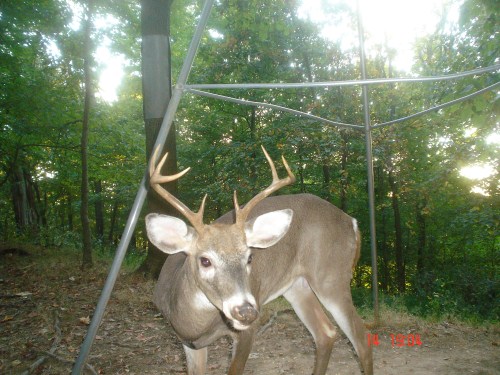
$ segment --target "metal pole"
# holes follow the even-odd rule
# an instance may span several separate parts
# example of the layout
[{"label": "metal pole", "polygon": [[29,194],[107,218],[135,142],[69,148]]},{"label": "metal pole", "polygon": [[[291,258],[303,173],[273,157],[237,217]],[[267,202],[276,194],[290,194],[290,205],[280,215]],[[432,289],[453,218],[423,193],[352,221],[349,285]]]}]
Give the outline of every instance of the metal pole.
[{"label": "metal pole", "polygon": [[363,85],[371,85],[393,83],[431,82],[436,81],[440,81],[453,80],[469,76],[473,76],[496,71],[500,69],[500,64],[494,64],[494,65],[482,68],[473,69],[468,71],[437,76],[425,77],[384,78],[377,78],[357,80],[334,81],[322,82],[309,82],[287,83],[248,83],[226,84],[192,84],[186,85],[186,88],[197,90],[230,89],[278,89],[297,88],[320,87],[337,87]]},{"label": "metal pole", "polygon": [[[139,216],[147,194],[146,180],[147,182],[146,172],[142,179],[126,225],[116,252],[116,254],[106,281],[84,341],[81,347],[80,352],[72,371],[72,375],[78,375],[82,373],[104,313],[105,308],[108,302],[133,233]],[[182,95],[182,88],[186,82],[204,30],[213,4],[213,0],[207,0],[204,5],[198,26],[192,40],[171,99],[168,106],[155,144],[155,148],[164,144]]]},{"label": "metal pole", "polygon": [[307,118],[316,121],[320,121],[329,125],[338,127],[343,128],[349,128],[354,129],[360,131],[364,131],[364,126],[360,125],[343,123],[332,121],[324,118],[300,111],[277,105],[268,103],[252,101],[251,100],[241,99],[226,96],[204,91],[189,89],[187,84],[186,86],[185,92],[216,99],[227,101],[243,105],[247,105],[264,108],[269,108],[285,112],[291,113],[295,115]]},{"label": "metal pole", "polygon": [[[372,148],[371,130],[368,95],[368,85],[392,82],[417,82],[459,78],[473,74],[478,74],[500,69],[498,64],[490,67],[446,76],[432,77],[385,79],[366,80],[366,72],[363,30],[358,2],[358,25],[360,45],[360,61],[362,81],[324,82],[312,83],[276,84],[206,85],[186,85],[187,79],[212,7],[214,0],[206,0],[198,25],[190,45],[170,101],[165,114],[154,148],[163,147],[173,121],[176,111],[184,90],[188,89],[196,93],[194,89],[235,88],[291,88],[296,87],[333,86],[362,85],[362,97],[364,109],[364,125],[366,149],[370,222],[372,269],[372,282],[375,322],[379,317],[377,263],[375,217],[375,205]],[[147,171],[140,183],[138,191],[125,227],[113,262],[84,341],[81,347],[79,355],[73,369],[72,375],[80,375],[88,356],[120,269],[148,191],[146,186],[147,176]],[[405,118],[378,125],[383,126],[401,121],[468,99],[468,96]],[[470,95],[475,96],[485,91],[493,89],[497,85],[495,84]],[[334,123],[334,125],[356,127],[356,125]],[[258,104],[249,102],[244,104]]]},{"label": "metal pole", "polygon": [[[370,235],[372,270],[372,286],[374,313],[374,318],[376,324],[379,319],[378,286],[377,260],[376,237],[375,214],[375,205],[374,182],[372,146],[370,115],[370,109],[368,95],[368,85],[362,84],[362,94],[365,130],[366,155],[367,163],[368,194],[369,202]],[[364,47],[364,34],[360,9],[359,0],[357,2],[358,29],[359,39],[360,61],[361,74],[362,80],[366,80],[366,59]]]},{"label": "metal pole", "polygon": [[460,103],[466,100],[469,100],[488,91],[493,91],[496,87],[500,85],[500,81],[493,84],[477,91],[471,94],[466,95],[461,97],[457,99],[452,100],[439,105],[437,105],[422,111],[420,111],[411,115],[400,118],[383,123],[377,124],[372,126],[372,128],[378,128],[396,124],[405,121],[409,120],[416,117],[421,116],[428,113],[437,111],[444,108]]}]

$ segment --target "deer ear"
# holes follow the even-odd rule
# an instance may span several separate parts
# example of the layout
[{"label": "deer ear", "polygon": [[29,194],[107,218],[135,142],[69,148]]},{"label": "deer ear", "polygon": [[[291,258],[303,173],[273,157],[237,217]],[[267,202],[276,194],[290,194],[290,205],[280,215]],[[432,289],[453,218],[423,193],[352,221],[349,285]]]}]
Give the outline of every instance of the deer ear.
[{"label": "deer ear", "polygon": [[194,230],[179,219],[171,216],[156,214],[150,214],[146,216],[146,228],[149,240],[159,249],[168,254],[172,254],[180,252],[188,252],[194,235]]},{"label": "deer ear", "polygon": [[287,232],[291,223],[293,215],[293,211],[289,208],[284,210],[274,211],[261,215],[254,219],[245,223],[245,230],[247,246],[258,248],[267,248],[277,243]]}]

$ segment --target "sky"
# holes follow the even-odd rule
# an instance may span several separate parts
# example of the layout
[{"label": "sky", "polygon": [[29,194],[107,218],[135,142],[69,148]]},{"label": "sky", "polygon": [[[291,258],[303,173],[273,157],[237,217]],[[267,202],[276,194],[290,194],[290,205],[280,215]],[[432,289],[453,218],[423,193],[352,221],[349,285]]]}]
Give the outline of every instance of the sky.
[{"label": "sky", "polygon": [[[110,46],[112,42],[108,37],[104,37],[99,45],[96,49],[94,56],[98,65],[99,75],[99,88],[96,95],[108,103],[113,103],[118,99],[117,95],[117,91],[124,75],[124,68],[126,64],[126,60],[124,56],[120,54],[111,52]],[[73,13],[73,17],[70,26],[74,31],[81,28],[83,16],[83,7],[79,3],[72,0],[66,0]],[[94,19],[94,25],[96,29],[103,30],[109,29],[116,25],[120,20],[110,15],[107,16],[99,16]],[[53,55],[58,55],[60,51],[59,52],[56,46],[50,50]]]},{"label": "sky", "polygon": [[108,49],[109,44],[104,43],[97,48],[95,53],[96,59],[100,66],[99,84],[99,88],[97,95],[104,100],[109,103],[115,102],[118,98],[117,91],[122,81],[124,74],[124,68],[127,62],[124,56],[119,54],[113,53]]},{"label": "sky", "polygon": [[[100,45],[96,50],[95,57],[100,66],[99,89],[97,95],[101,97],[104,100],[111,103],[117,100],[117,90],[123,78],[126,61],[125,57],[120,54],[111,52],[109,47],[111,46],[112,42],[108,37],[104,37]],[[95,21],[95,27],[99,29],[112,28],[116,23],[120,22],[114,17],[109,15],[105,17],[98,17]]]},{"label": "sky", "polygon": [[[332,7],[343,4],[355,12],[359,7],[365,35],[365,47],[369,55],[370,47],[374,45],[387,43],[389,47],[396,49],[397,53],[393,64],[400,70],[411,71],[413,56],[412,49],[416,39],[434,32],[441,17],[443,5],[447,0],[303,0],[299,10],[299,15],[322,25],[322,34],[325,38],[335,41],[339,41],[344,48],[358,44],[358,32],[352,32],[352,27],[346,24],[348,20],[340,20],[330,21],[333,16],[323,9],[322,3]],[[460,2],[447,11],[448,22],[453,23],[458,21]]]}]

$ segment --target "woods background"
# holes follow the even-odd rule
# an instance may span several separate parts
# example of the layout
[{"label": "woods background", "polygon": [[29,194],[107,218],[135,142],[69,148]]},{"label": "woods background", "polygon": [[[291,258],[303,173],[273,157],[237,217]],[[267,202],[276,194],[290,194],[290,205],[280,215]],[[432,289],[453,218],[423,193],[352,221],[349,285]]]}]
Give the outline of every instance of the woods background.
[{"label": "woods background", "polygon": [[[5,0],[0,7],[0,242],[33,244],[81,255],[86,204],[93,257],[112,257],[146,165],[140,58],[140,5],[138,1],[96,0],[91,3],[65,0],[27,1]],[[455,315],[474,320],[498,320],[500,250],[498,181],[499,105],[497,91],[490,91],[471,100],[373,133],[379,277],[383,303],[403,305],[414,314],[437,316]],[[369,305],[371,276],[364,135],[356,131],[339,129],[284,113],[186,95],[176,116],[178,167],[193,170],[179,182],[178,195],[191,207],[198,207],[205,192],[209,198],[205,216],[211,220],[232,208],[232,191],[238,190],[241,203],[269,182],[268,168],[259,150],[262,143],[274,159],[284,154],[299,180],[286,193],[310,192],[330,201],[357,219],[364,234],[362,256],[353,281],[356,302]],[[299,1],[220,1],[216,3],[188,82],[194,83],[313,82],[359,79],[358,45],[348,48],[321,35],[320,25],[298,15]],[[399,70],[393,63],[398,51],[386,44],[371,44],[368,54],[368,77],[373,78],[441,75],[499,64],[499,5],[493,0],[446,1],[435,31],[416,40],[412,70]],[[499,81],[497,72],[455,80],[370,86],[372,123],[380,123],[396,119],[468,94]],[[340,122],[359,124],[363,122],[360,86],[349,87],[258,90],[230,92],[238,97],[290,107]],[[175,0],[171,8],[172,77],[176,78],[194,30],[202,1]],[[123,60],[123,76],[115,97],[106,97],[99,85],[99,76],[108,74],[103,49]],[[326,10],[333,23],[342,21],[357,33],[356,16],[351,7],[339,1]],[[148,241],[140,221],[127,257],[140,264],[145,257]],[[88,158],[82,153],[84,108],[88,111]],[[475,179],[465,177],[464,169],[472,166],[485,168],[490,172]],[[88,162],[88,199],[82,188],[82,160]],[[458,23],[448,19],[450,7],[461,7]]]}]

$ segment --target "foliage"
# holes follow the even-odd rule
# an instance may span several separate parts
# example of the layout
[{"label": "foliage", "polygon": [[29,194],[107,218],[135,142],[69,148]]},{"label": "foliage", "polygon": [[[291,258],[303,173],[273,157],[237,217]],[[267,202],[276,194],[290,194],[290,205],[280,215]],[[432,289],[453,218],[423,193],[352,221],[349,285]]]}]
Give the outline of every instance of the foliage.
[{"label": "foliage", "polygon": [[[491,134],[498,133],[498,99],[492,90],[463,103],[389,127],[378,127],[373,133],[375,172],[379,282],[384,303],[391,304],[393,299],[417,314],[439,316],[454,315],[498,321],[499,261],[498,143],[491,142]],[[78,2],[54,1],[3,1],[0,7],[0,156],[0,234],[3,241],[17,239],[55,248],[80,248],[79,190],[80,172],[79,141],[83,104],[82,30],[78,25]],[[241,203],[269,182],[269,171],[259,147],[264,145],[276,161],[284,154],[299,180],[283,193],[309,192],[325,198],[357,218],[364,234],[362,256],[353,282],[360,300],[369,300],[371,269],[363,132],[337,128],[283,112],[185,94],[176,117],[179,169],[193,168],[179,183],[180,198],[194,209],[208,193],[206,222],[232,208],[232,192],[237,189]],[[319,26],[297,15],[298,1],[233,1],[217,0],[188,82],[193,83],[310,82],[359,79],[357,48],[347,49],[321,36]],[[125,75],[115,102],[109,103],[97,96],[91,118],[89,145],[90,196],[94,244],[98,252],[111,252],[118,240],[145,166],[140,73],[140,28],[138,3],[130,1],[96,1],[96,20],[112,17],[115,21],[93,30],[94,46],[103,42],[126,59]],[[391,63],[395,52],[379,45],[366,64],[369,77],[393,77],[411,74],[426,76],[459,72],[498,63],[498,7],[490,0],[465,0],[462,5],[459,24],[450,24],[445,13],[435,32],[416,41],[413,72],[397,72]],[[499,81],[497,72],[454,80],[370,86],[372,124],[384,123],[457,98]],[[285,90],[216,90],[217,94],[288,107],[344,123],[361,124],[364,120],[359,86]],[[203,2],[196,0],[174,1],[171,20],[173,78],[178,74]],[[495,172],[481,180],[468,180],[460,174],[462,167],[474,164],[489,164]],[[141,260],[146,241],[142,224],[137,229],[131,250]],[[326,10],[339,19],[355,20],[349,7],[341,5]],[[102,205],[103,230],[98,230],[98,205]],[[23,203],[24,212],[13,209],[13,201]],[[93,66],[96,75],[101,72],[102,66]]]}]

